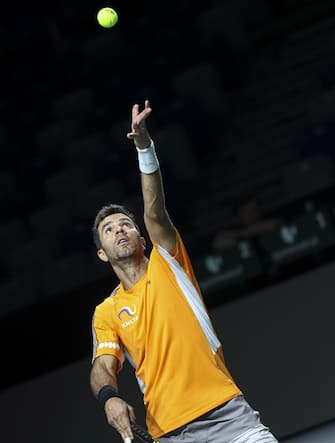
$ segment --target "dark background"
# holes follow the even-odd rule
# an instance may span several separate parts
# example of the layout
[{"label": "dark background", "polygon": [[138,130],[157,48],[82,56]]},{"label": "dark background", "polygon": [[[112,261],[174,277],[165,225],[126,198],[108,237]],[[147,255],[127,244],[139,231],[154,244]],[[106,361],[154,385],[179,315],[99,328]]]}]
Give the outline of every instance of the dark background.
[{"label": "dark background", "polygon": [[[55,429],[56,421],[63,441],[83,440],[74,424],[78,418],[90,427],[92,415],[92,436],[102,424],[89,393],[87,382],[91,343],[90,323],[94,308],[117,283],[110,269],[97,261],[90,230],[96,211],[107,202],[125,203],[141,219],[142,208],[137,160],[131,143],[126,138],[132,104],[149,98],[154,111],[148,124],[161,161],[169,212],[185,239],[207,303],[217,323],[217,311],[226,320],[217,324],[234,372],[280,438],[334,419],[329,402],[334,385],[329,375],[334,363],[331,358],[332,316],[332,273],[322,276],[334,262],[335,227],[334,214],[334,99],[335,7],[331,1],[211,1],[197,6],[186,0],[167,5],[151,1],[116,1],[112,4],[68,1],[43,4],[12,2],[2,6],[0,25],[1,88],[0,107],[0,210],[0,316],[2,364],[0,407],[13,434],[4,432],[6,442],[20,442],[15,423],[28,416],[32,428],[22,432],[27,441],[36,441],[32,414],[43,419],[42,435]],[[229,246],[218,246],[218,235],[242,228],[236,209],[247,200],[257,200],[259,220],[281,220],[272,229],[259,227],[243,234]],[[119,23],[108,31],[96,25],[96,13],[102,6],[113,6],[119,13]],[[239,360],[247,350],[255,364],[252,377],[247,372],[251,360]],[[245,226],[256,226],[249,212]],[[290,405],[288,417],[281,411],[287,401]],[[313,287],[307,282],[319,271]],[[56,410],[50,398],[58,395]],[[299,278],[299,285],[284,289]],[[284,348],[280,359],[273,353]],[[61,411],[70,419],[65,424]]]}]

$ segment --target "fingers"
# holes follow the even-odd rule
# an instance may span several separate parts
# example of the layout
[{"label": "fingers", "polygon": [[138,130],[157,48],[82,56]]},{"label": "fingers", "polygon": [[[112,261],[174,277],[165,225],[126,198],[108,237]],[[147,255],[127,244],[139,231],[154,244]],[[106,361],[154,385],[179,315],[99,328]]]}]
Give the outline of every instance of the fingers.
[{"label": "fingers", "polygon": [[130,437],[128,433],[124,432],[121,432],[119,431],[120,434],[122,439],[123,439],[124,442],[131,442],[133,439],[133,437]]},{"label": "fingers", "polygon": [[152,110],[150,106],[149,100],[145,100],[145,105],[144,109],[140,112],[139,111],[139,106],[138,104],[134,104],[132,110],[132,129],[133,131],[139,128],[141,128],[141,123],[143,127],[143,125],[146,119],[150,114]]},{"label": "fingers", "polygon": [[139,136],[146,132],[147,130],[145,123],[145,120],[151,112],[151,108],[149,111],[149,109],[145,112],[145,114],[143,110],[142,113],[138,115],[138,117],[132,123],[131,128],[131,132],[127,133],[127,138],[132,139],[137,136]]},{"label": "fingers", "polygon": [[132,110],[132,122],[136,121],[137,116],[139,112],[139,106],[138,104],[134,104]]},{"label": "fingers", "polygon": [[141,123],[145,121],[145,120],[150,114],[152,110],[151,107],[147,106],[145,109],[138,114],[135,120],[136,123],[140,126]]},{"label": "fingers", "polygon": [[140,113],[138,104],[134,104],[132,108],[132,115],[131,128],[129,133],[127,133],[127,138],[133,140],[136,146],[142,149],[149,146],[151,142],[151,140],[147,129],[146,122],[147,117],[151,114],[152,111],[149,100],[145,100],[144,108]]},{"label": "fingers", "polygon": [[120,433],[121,437],[124,442],[131,442],[133,439],[130,437],[125,435],[125,433],[121,432]]},{"label": "fingers", "polygon": [[113,425],[117,430],[120,434],[124,441],[127,437],[128,438],[132,439],[133,437],[130,422],[128,415],[129,414],[123,414],[118,417],[114,419]]},{"label": "fingers", "polygon": [[129,417],[131,421],[132,422],[136,422],[136,417],[134,412],[134,408],[129,405],[128,406],[128,411]]},{"label": "fingers", "polygon": [[123,440],[127,439],[133,439],[133,434],[131,428],[129,414],[129,408],[132,409],[128,404],[121,399],[117,398],[107,400],[105,407],[105,410],[108,422],[111,425],[119,432]]}]

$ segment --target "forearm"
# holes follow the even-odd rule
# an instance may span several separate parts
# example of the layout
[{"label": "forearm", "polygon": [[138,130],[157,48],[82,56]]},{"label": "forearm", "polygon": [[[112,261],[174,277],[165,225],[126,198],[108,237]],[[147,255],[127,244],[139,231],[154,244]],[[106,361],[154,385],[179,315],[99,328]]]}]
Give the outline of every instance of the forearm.
[{"label": "forearm", "polygon": [[158,159],[156,155],[154,144],[150,137],[146,127],[145,121],[147,117],[151,112],[148,99],[145,103],[145,109],[139,114],[137,104],[133,106],[131,132],[127,134],[128,138],[133,139],[138,153],[139,170],[141,171],[142,194],[144,205],[144,220],[150,239],[158,244],[168,251],[174,250],[176,239],[176,233],[173,225],[166,210],[164,192]]},{"label": "forearm", "polygon": [[151,144],[144,157],[141,156],[143,150],[139,150],[139,167],[141,174],[142,193],[144,206],[144,219],[145,225],[151,240],[161,246],[166,250],[170,252],[174,249],[176,242],[176,233],[166,209],[163,183],[158,161],[155,153],[153,144]]},{"label": "forearm", "polygon": [[117,388],[116,370],[118,366],[115,359],[108,356],[100,356],[94,363],[91,372],[90,383],[93,393],[100,404],[104,409],[108,423],[114,427],[120,434],[124,441],[132,440],[133,436],[130,421],[135,421],[136,419],[133,408],[124,401],[117,393]]},{"label": "forearm", "polygon": [[102,387],[107,385],[112,386],[115,391],[119,391],[118,390],[117,380],[115,371],[105,365],[96,360],[91,370],[90,379],[90,383],[91,389],[95,397],[97,397],[99,392]]},{"label": "forearm", "polygon": [[158,170],[151,174],[147,174],[141,173],[141,178],[142,190],[144,206],[144,216],[148,219],[156,220],[157,221],[165,219],[167,215],[166,212],[164,192],[161,174],[160,170]]}]

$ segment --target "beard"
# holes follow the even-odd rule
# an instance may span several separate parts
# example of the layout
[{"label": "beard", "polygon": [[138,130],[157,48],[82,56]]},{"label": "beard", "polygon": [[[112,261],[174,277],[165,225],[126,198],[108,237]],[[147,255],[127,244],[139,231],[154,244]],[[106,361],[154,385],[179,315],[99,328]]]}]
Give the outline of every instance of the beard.
[{"label": "beard", "polygon": [[118,248],[115,252],[115,258],[119,260],[121,259],[125,259],[130,257],[135,253],[136,249],[134,245],[130,245],[128,244]]},{"label": "beard", "polygon": [[105,254],[106,254],[108,258],[110,263],[113,263],[129,259],[135,255],[137,247],[133,244],[127,243],[129,244],[119,245],[113,248],[107,249],[105,249]]}]

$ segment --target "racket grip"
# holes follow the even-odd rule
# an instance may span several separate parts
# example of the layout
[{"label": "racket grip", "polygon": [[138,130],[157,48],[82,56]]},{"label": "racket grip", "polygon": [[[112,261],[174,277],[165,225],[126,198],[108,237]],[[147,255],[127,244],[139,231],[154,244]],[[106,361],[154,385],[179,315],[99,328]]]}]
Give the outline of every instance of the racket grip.
[{"label": "racket grip", "polygon": [[151,436],[141,427],[137,424],[135,423],[131,423],[131,427],[134,434],[140,439],[144,442],[149,443],[160,443],[157,441],[153,440]]}]

